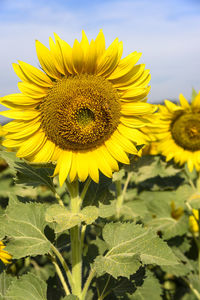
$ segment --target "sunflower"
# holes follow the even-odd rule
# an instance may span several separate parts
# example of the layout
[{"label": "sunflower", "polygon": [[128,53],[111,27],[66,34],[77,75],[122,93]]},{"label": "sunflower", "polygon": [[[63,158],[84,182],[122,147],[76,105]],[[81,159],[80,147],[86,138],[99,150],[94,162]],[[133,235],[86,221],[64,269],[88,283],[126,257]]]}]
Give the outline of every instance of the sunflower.
[{"label": "sunflower", "polygon": [[129,164],[129,159],[127,153],[138,155],[137,145],[145,144],[150,137],[143,129],[151,123],[156,106],[146,103],[148,93],[150,89],[148,85],[150,78],[149,70],[145,70],[145,64],[135,65],[142,54],[135,51],[122,59],[122,43],[117,39],[106,49],[104,36],[101,30],[96,39],[89,42],[83,31],[81,43],[75,40],[72,48],[55,34],[55,42],[50,37],[50,50],[41,43],[36,40],[36,51],[41,66],[41,70],[21,61],[17,64],[13,64],[14,70],[22,81],[17,84],[21,93],[7,95],[1,99],[1,103],[12,110],[1,112],[2,115],[16,120],[5,125],[4,129],[7,133],[3,145],[10,149],[17,149],[17,157],[24,158],[34,163],[55,162],[56,166],[54,175],[59,174],[59,179],[61,186],[69,174],[70,182],[77,178],[84,182],[89,175],[95,182],[99,182],[99,170],[108,177],[112,177],[112,172],[118,170],[118,161],[125,164]]},{"label": "sunflower", "polygon": [[4,264],[7,264],[12,263],[10,261],[12,257],[8,252],[4,250],[5,246],[1,240],[0,243],[0,261],[1,259]]},{"label": "sunflower", "polygon": [[189,216],[189,225],[190,229],[193,233],[197,233],[199,230],[198,219],[199,221],[199,211],[196,209],[192,209],[192,211],[193,215]]},{"label": "sunflower", "polygon": [[191,173],[194,167],[198,172],[200,169],[200,91],[190,104],[182,94],[179,95],[180,104],[175,104],[165,99],[165,105],[160,105],[158,115],[159,131],[156,135],[157,139],[157,152],[165,156],[167,161],[174,159],[175,163],[182,165],[186,162]]}]

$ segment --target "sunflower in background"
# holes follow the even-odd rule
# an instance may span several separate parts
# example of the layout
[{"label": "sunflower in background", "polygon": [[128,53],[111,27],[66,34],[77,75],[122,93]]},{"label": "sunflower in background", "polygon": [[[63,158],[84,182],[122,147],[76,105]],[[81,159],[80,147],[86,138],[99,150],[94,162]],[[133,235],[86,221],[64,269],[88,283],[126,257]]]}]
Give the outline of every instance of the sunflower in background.
[{"label": "sunflower in background", "polygon": [[12,257],[8,252],[4,250],[5,246],[1,240],[0,243],[0,259],[4,264],[8,264],[11,263],[11,259]]},{"label": "sunflower in background", "polygon": [[149,70],[145,70],[145,64],[136,65],[142,53],[134,52],[122,59],[122,43],[117,39],[106,49],[104,36],[101,30],[96,39],[89,43],[84,31],[80,44],[76,39],[72,48],[55,34],[55,42],[50,37],[50,50],[36,40],[36,50],[42,71],[26,63],[21,61],[13,66],[16,73],[22,81],[18,86],[21,93],[8,95],[1,99],[1,103],[12,110],[0,113],[4,116],[15,119],[3,127],[7,132],[3,145],[11,150],[18,148],[17,155],[35,163],[52,162],[57,163],[54,174],[59,176],[61,186],[69,174],[70,182],[77,178],[84,182],[89,175],[95,182],[99,182],[99,170],[108,177],[112,177],[112,172],[118,170],[118,162],[129,164],[127,153],[138,155],[137,145],[146,144],[150,137],[146,129],[152,122],[156,106],[146,103],[148,93],[150,89],[148,85],[150,78]]},{"label": "sunflower in background", "polygon": [[156,133],[157,143],[157,153],[159,153],[166,157],[166,162],[172,159],[181,166],[186,162],[191,173],[194,167],[198,172],[200,169],[200,91],[194,98],[190,105],[185,97],[181,93],[179,98],[180,102],[180,105],[177,105],[165,99],[165,105],[160,105],[158,115],[157,113],[159,132]]},{"label": "sunflower in background", "polygon": [[194,233],[198,233],[199,229],[198,221],[199,219],[199,211],[197,209],[193,209],[192,212],[193,215],[189,216],[189,224],[190,230]]}]

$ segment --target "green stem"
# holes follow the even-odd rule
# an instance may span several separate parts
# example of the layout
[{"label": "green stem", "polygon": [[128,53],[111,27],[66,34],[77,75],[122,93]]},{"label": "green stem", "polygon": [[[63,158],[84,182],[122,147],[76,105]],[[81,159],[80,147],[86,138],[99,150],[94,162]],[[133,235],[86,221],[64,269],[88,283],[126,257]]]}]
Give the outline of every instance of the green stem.
[{"label": "green stem", "polygon": [[122,189],[121,182],[120,180],[116,181],[116,186],[117,202],[116,206],[117,212],[117,218],[121,217],[120,216],[120,211],[123,205],[124,200],[128,185],[130,181],[131,177],[133,173],[134,172],[129,172],[125,183],[124,186],[123,191]]},{"label": "green stem", "polygon": [[59,195],[59,193],[58,195],[56,191],[54,194],[56,199],[57,199],[58,203],[62,206],[64,206],[64,204],[62,200]]},{"label": "green stem", "polygon": [[65,271],[67,277],[70,285],[72,288],[73,284],[73,280],[72,275],[67,264],[65,260],[57,248],[52,244],[51,246],[52,250],[59,260],[62,266]]},{"label": "green stem", "polygon": [[199,300],[200,300],[200,294],[199,293],[193,286],[186,278],[183,278],[183,279],[187,285],[188,285],[190,289],[197,298]]},{"label": "green stem", "polygon": [[110,295],[110,291],[108,291],[105,293],[107,287],[111,277],[109,274],[107,281],[101,294],[98,298],[98,300],[103,300],[109,293]]},{"label": "green stem", "polygon": [[70,295],[70,291],[65,280],[61,270],[59,266],[56,261],[56,259],[52,256],[51,255],[51,259],[54,266],[56,270],[57,274],[58,275],[63,287],[65,291],[66,295]]},{"label": "green stem", "polygon": [[88,178],[81,193],[80,197],[82,200],[83,201],[87,192],[88,189],[91,182],[91,178],[89,176]]},{"label": "green stem", "polygon": [[[81,226],[77,225],[70,229],[71,245],[71,249],[72,271],[72,276],[74,284],[72,288],[72,293],[78,297],[80,299],[81,299],[82,287],[82,248],[80,232],[80,227]],[[71,212],[74,213],[79,213],[82,202],[82,200],[79,195],[79,188],[78,181],[74,181],[76,182],[70,184],[70,188],[69,191],[71,198],[70,205],[71,203]]]},{"label": "green stem", "polygon": [[95,275],[95,270],[92,269],[90,272],[88,277],[85,283],[82,293],[82,300],[85,300],[85,298],[87,294],[90,284]]}]

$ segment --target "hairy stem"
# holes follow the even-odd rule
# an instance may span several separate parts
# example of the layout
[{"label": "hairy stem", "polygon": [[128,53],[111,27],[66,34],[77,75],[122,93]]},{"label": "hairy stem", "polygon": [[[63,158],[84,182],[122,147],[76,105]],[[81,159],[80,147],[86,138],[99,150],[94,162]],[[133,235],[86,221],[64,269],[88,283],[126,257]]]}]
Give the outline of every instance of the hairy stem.
[{"label": "hairy stem", "polygon": [[[72,272],[72,276],[74,284],[73,285],[72,289],[72,293],[77,296],[81,299],[82,287],[82,246],[80,232],[80,227],[81,226],[77,225],[70,229],[71,246],[71,250]],[[82,202],[82,200],[79,195],[79,186],[78,181],[74,181],[76,182],[70,184],[70,188],[69,191],[71,199],[70,203],[71,207],[71,212],[74,213],[79,213]]]},{"label": "hairy stem", "polygon": [[61,270],[57,262],[56,263],[56,259],[52,256],[51,255],[51,259],[56,271],[59,278],[65,291],[66,295],[70,295],[70,291],[65,280]]},{"label": "hairy stem", "polygon": [[72,275],[66,262],[64,258],[57,248],[52,244],[51,246],[52,250],[59,260],[62,266],[65,271],[67,277],[71,287],[73,286],[73,280]]},{"label": "hairy stem", "polygon": [[90,272],[88,277],[85,283],[82,293],[82,300],[85,300],[86,298],[86,297],[88,290],[93,278],[94,278],[95,274],[95,270],[92,269]]}]

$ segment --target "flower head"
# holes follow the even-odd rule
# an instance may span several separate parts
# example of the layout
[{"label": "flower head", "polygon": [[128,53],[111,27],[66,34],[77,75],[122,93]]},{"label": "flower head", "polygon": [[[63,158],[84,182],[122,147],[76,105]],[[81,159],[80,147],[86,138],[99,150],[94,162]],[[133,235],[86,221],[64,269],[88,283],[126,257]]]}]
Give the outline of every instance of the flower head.
[{"label": "flower head", "polygon": [[50,50],[36,40],[36,50],[42,71],[22,61],[13,65],[15,71],[22,81],[18,85],[21,93],[8,95],[0,102],[11,109],[0,114],[16,119],[3,127],[7,132],[6,139],[2,145],[10,149],[18,149],[17,155],[35,163],[46,162],[56,162],[55,175],[59,174],[59,179],[61,186],[69,174],[70,182],[78,177],[82,182],[89,176],[97,183],[99,179],[99,170],[108,177],[112,177],[112,172],[118,170],[118,161],[127,164],[130,162],[127,153],[138,155],[137,145],[145,144],[150,137],[145,131],[146,126],[150,126],[156,106],[146,103],[149,88],[150,75],[144,64],[135,65],[142,54],[134,52],[122,59],[122,43],[117,39],[106,49],[104,36],[101,30],[96,39],[89,43],[84,31],[80,43],[76,39],[72,48],[55,34],[55,42],[50,37]]},{"label": "flower head", "polygon": [[200,169],[200,91],[190,105],[182,94],[180,96],[180,105],[177,105],[165,99],[165,106],[160,105],[160,110],[158,114],[158,122],[159,131],[156,135],[157,139],[157,152],[165,156],[167,161],[174,159],[175,163],[177,163],[181,165],[187,162],[188,167],[191,172],[195,168],[198,172]]},{"label": "flower head", "polygon": [[8,252],[4,250],[5,246],[1,240],[0,243],[0,261],[1,259],[4,264],[8,264],[12,262],[10,261],[12,257]]},{"label": "flower head", "polygon": [[191,231],[195,233],[197,233],[199,230],[199,226],[197,220],[199,220],[199,213],[197,209],[194,209],[192,210],[193,216],[189,216],[189,226]]}]

